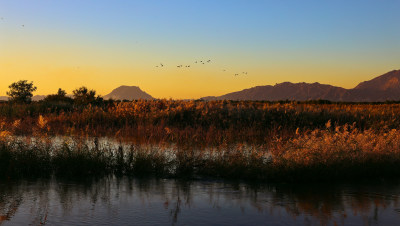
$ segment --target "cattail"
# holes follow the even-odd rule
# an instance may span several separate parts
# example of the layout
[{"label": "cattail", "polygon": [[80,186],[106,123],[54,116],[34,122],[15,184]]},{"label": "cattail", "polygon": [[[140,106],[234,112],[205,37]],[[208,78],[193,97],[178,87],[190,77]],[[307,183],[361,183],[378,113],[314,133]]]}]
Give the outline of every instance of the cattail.
[{"label": "cattail", "polygon": [[0,139],[3,139],[11,136],[12,135],[11,132],[7,131],[1,131],[0,134]]},{"label": "cattail", "polygon": [[14,121],[12,126],[15,128],[18,128],[20,126],[21,122],[21,120],[19,119]]},{"label": "cattail", "polygon": [[326,129],[329,129],[331,126],[331,120],[327,120],[329,121],[325,124]]},{"label": "cattail", "polygon": [[46,127],[45,126],[47,125],[47,119],[46,121],[42,115],[39,115],[38,122],[38,127],[42,129]]}]

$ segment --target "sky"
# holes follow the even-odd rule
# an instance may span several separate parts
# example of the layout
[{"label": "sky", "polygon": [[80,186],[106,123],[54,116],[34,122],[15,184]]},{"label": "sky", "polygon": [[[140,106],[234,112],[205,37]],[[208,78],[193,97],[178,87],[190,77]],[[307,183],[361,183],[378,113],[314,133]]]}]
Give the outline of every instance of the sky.
[{"label": "sky", "polygon": [[[38,88],[34,94],[44,95],[54,93],[61,87],[69,93],[83,85],[104,96],[120,85],[138,86],[154,97],[182,99],[216,96],[260,85],[272,85],[282,82],[316,82],[349,88],[353,88],[359,83],[400,67],[400,0],[337,0],[333,1],[305,0],[168,0],[0,0],[0,96],[5,95],[11,83],[20,80],[33,81]],[[211,60],[203,65],[195,62]]]}]

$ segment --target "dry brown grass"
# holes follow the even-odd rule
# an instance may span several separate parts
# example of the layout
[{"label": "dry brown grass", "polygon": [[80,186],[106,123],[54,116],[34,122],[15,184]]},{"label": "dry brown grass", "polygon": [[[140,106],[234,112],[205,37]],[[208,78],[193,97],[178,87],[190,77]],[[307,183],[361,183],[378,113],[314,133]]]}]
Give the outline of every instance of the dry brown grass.
[{"label": "dry brown grass", "polygon": [[400,112],[400,104],[327,104],[297,103],[291,102],[279,103],[241,101],[212,101],[208,102],[194,101],[161,100],[147,101],[142,100],[132,102],[110,104],[102,107],[90,106],[83,108],[74,108],[67,111],[44,107],[38,103],[27,105],[0,105],[0,121],[1,131],[6,131],[16,135],[25,135],[34,136],[43,135],[47,136],[64,135],[98,137],[112,137],[144,144],[161,142],[212,146],[233,143],[262,144],[268,143],[277,138],[288,139],[296,135],[296,131],[306,135],[317,129],[324,129],[326,123],[330,121],[332,129],[346,125],[352,125],[361,131],[368,130],[388,132],[392,129],[400,129],[400,123],[398,116]]},{"label": "dry brown grass", "polygon": [[[72,175],[106,173],[190,177],[197,175],[237,179],[262,180],[321,180],[392,177],[400,174],[400,129],[398,117],[400,110],[400,104],[329,104],[214,101],[209,102],[193,101],[156,100],[116,103],[101,107],[90,106],[70,111],[42,111],[22,112],[27,106],[21,105],[16,107],[14,116],[0,116],[0,153],[1,175],[23,175],[33,172],[48,174],[56,173]],[[99,148],[99,144],[89,144],[93,137],[104,136],[132,145],[128,148],[123,145],[117,149],[110,147]],[[68,136],[75,137],[74,146],[51,147],[51,139],[56,136]],[[15,140],[16,136],[33,137],[41,141],[33,145]]]},{"label": "dry brown grass", "polygon": [[8,134],[3,134],[0,140],[0,171],[2,175],[25,176],[33,173],[48,175],[54,174],[74,176],[106,174],[114,173],[120,175],[183,177],[201,176],[245,180],[265,181],[269,180],[282,181],[319,181],[376,179],[396,177],[400,175],[400,131],[393,129],[386,133],[378,133],[372,130],[361,131],[353,126],[346,125],[335,129],[327,128],[322,130],[318,129],[306,134],[300,134],[295,137],[285,140],[277,138],[269,144],[263,145],[235,144],[224,144],[219,146],[209,147],[134,145],[135,144],[106,145],[96,144],[96,141],[82,140],[63,141],[62,145],[55,146],[46,138],[36,138],[34,143],[17,140]]}]

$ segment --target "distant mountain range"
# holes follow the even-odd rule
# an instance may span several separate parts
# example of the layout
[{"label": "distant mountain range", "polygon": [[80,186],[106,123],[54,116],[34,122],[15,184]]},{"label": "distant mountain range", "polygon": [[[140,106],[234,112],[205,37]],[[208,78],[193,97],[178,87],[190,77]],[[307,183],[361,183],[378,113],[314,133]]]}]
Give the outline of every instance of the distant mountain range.
[{"label": "distant mountain range", "polygon": [[368,81],[362,82],[353,89],[347,89],[330,85],[315,83],[294,83],[286,82],[277,84],[273,86],[268,85],[264,86],[258,86],[240,91],[230,93],[220,96],[211,96],[200,98],[206,100],[267,100],[271,101],[284,100],[296,100],[300,101],[311,100],[316,100],[320,99],[334,101],[359,102],[374,102],[392,100],[400,100],[400,70],[394,70]]},{"label": "distant mountain range", "polygon": [[154,99],[153,97],[140,89],[139,87],[135,86],[120,86],[112,91],[112,92],[108,94],[103,97],[105,99],[123,100],[127,100],[142,99],[149,100]]},{"label": "distant mountain range", "polygon": [[[220,96],[211,96],[200,98],[206,100],[267,100],[271,101],[284,100],[296,100],[300,101],[311,100],[326,100],[335,101],[358,102],[375,102],[391,100],[400,101],[400,70],[394,70],[368,81],[361,82],[354,89],[347,89],[330,85],[317,83],[295,83],[285,82],[274,85],[258,86],[240,91],[230,93]],[[143,99],[150,100],[154,98],[136,86],[120,86],[107,95],[103,96],[104,99],[125,100]],[[35,95],[32,99],[36,101],[44,99],[46,95]],[[0,96],[0,101],[9,99],[5,96]]]}]

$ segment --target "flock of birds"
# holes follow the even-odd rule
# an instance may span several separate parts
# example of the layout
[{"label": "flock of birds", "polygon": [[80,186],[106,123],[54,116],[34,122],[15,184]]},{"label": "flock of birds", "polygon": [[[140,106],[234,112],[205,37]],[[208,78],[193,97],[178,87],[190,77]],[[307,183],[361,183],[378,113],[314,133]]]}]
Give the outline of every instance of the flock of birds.
[{"label": "flock of birds", "polygon": [[[211,61],[212,60],[209,60],[205,61],[196,61],[193,63],[198,64],[202,64],[204,65],[206,63],[210,63]],[[175,67],[180,68],[189,68],[192,66],[190,65],[184,65],[180,64],[182,65],[178,65]],[[161,64],[154,66],[157,67],[164,67],[164,64],[163,63],[159,63]]]},{"label": "flock of birds", "polygon": [[[198,60],[200,61],[195,61],[194,64],[198,64],[203,65],[210,63],[211,63],[211,60]],[[192,65],[183,65],[181,64],[176,66],[178,68],[191,68]],[[244,72],[240,73],[235,73],[234,75],[235,77],[241,75],[246,75],[249,73],[247,72]],[[159,63],[161,64],[154,66],[157,68],[161,68],[166,66],[162,63]],[[222,71],[226,72],[228,70],[224,69]]]},{"label": "flock of birds", "polygon": [[243,75],[247,75],[249,73],[247,72],[242,72],[241,74],[237,73],[236,72],[235,76]]},{"label": "flock of birds", "polygon": [[[211,63],[211,62],[210,58],[209,60],[203,60],[195,61],[194,64],[198,64],[203,65],[210,63]],[[183,65],[181,64],[176,66],[178,68],[191,68],[191,65]],[[234,75],[235,77],[241,75],[246,75],[249,73],[247,72],[244,72],[240,73],[235,73]],[[166,66],[162,63],[159,63],[161,64],[155,66],[155,67],[160,68],[161,68]],[[3,16],[2,18],[1,16],[0,20],[4,20]],[[22,23],[21,27],[25,27],[24,23],[23,25]],[[226,72],[228,70],[224,69],[222,71]]]}]

